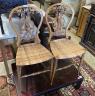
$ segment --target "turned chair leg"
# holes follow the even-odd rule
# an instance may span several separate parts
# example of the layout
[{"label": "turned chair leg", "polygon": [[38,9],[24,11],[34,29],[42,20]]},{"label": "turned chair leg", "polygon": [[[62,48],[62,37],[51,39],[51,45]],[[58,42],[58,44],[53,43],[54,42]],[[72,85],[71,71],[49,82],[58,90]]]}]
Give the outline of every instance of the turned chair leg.
[{"label": "turned chair leg", "polygon": [[8,96],[11,96],[10,89],[10,85],[8,83],[7,88],[8,92]]},{"label": "turned chair leg", "polygon": [[83,62],[84,54],[82,54],[82,57],[81,55],[80,60],[78,68],[78,76],[80,76],[80,69],[81,65]]},{"label": "turned chair leg", "polygon": [[53,69],[54,65],[54,59],[50,60],[51,67],[50,65],[51,68],[50,69],[50,80],[52,80]]},{"label": "turned chair leg", "polygon": [[53,65],[53,68],[51,80],[51,86],[53,83],[54,79],[57,67],[58,63],[58,60],[56,58]]},{"label": "turned chair leg", "polygon": [[18,74],[17,79],[17,87],[18,85],[17,92],[18,96],[22,95],[21,94],[21,77],[20,79],[21,73],[21,67],[17,66],[17,76]]}]

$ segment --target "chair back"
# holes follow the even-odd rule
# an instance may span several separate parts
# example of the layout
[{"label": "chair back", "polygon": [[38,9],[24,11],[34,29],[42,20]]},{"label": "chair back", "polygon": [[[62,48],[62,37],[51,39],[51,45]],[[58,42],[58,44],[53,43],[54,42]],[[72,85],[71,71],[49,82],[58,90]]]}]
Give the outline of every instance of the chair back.
[{"label": "chair back", "polygon": [[58,3],[50,6],[47,10],[46,15],[46,20],[49,30],[49,43],[53,36],[54,37],[66,37],[66,33],[68,30],[68,29],[70,26],[74,17],[74,10],[71,5],[67,4],[63,2],[62,3]]},{"label": "chair back", "polygon": [[[23,42],[33,41],[35,43],[40,43],[40,40],[38,34],[39,34],[39,30],[41,26],[43,19],[43,17],[42,10],[33,4],[26,4],[28,5],[19,6],[15,8],[10,12],[9,17],[9,21],[14,32],[16,33],[17,37],[17,47]],[[39,13],[41,18],[40,19],[38,26],[36,26],[33,20],[33,18],[36,18],[32,16],[37,13]]]}]

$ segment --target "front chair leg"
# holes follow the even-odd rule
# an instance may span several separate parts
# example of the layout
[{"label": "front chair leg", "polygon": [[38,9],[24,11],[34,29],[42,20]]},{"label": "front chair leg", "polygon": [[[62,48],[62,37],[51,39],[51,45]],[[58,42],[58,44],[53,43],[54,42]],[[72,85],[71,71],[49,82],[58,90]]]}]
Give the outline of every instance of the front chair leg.
[{"label": "front chair leg", "polygon": [[21,77],[20,79],[21,75],[21,67],[17,66],[17,92],[18,96],[22,95],[21,94]]},{"label": "front chair leg", "polygon": [[58,63],[58,60],[56,58],[53,65],[53,68],[51,80],[51,86],[53,83],[54,79],[57,67]]},{"label": "front chair leg", "polygon": [[54,59],[51,59],[50,62],[51,65],[50,68],[51,66],[50,71],[50,80],[52,80],[53,69],[54,65]]},{"label": "front chair leg", "polygon": [[83,62],[84,54],[82,54],[82,57],[81,55],[80,60],[78,68],[78,76],[80,76],[80,67]]}]

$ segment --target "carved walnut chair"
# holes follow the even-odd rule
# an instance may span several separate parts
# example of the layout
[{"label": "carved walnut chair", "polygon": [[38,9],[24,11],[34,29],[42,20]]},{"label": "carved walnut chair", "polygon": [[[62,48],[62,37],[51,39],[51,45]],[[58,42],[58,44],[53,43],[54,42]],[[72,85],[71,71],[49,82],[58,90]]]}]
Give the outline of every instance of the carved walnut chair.
[{"label": "carved walnut chair", "polygon": [[[60,68],[58,69],[58,60],[61,60],[70,59],[74,61],[74,58],[79,57],[80,62],[78,62],[78,76],[79,74],[80,65],[82,62],[85,51],[85,49],[81,46],[80,45],[75,43],[72,41],[70,36],[67,36],[67,32],[73,20],[74,16],[74,10],[70,5],[63,2],[64,3],[58,3],[51,6],[47,9],[46,16],[46,21],[48,26],[49,32],[49,41],[50,49],[55,58],[54,62],[53,71],[52,78],[52,82],[53,82],[55,74],[58,70],[64,69],[65,69],[64,67],[60,69]],[[71,65],[72,66],[67,66],[66,68],[73,66]],[[66,21],[67,19],[68,17],[68,21]],[[48,19],[49,18],[51,19]]]},{"label": "carved walnut chair", "polygon": [[[23,6],[20,6],[15,8],[11,12],[9,16],[9,21],[10,21],[10,23],[15,32],[16,32],[16,35],[17,35],[17,53],[16,53],[16,66],[17,66],[17,73],[18,73],[18,78],[25,78],[25,77],[34,76],[34,75],[39,75],[39,74],[44,73],[50,71],[50,74],[51,74],[52,70],[51,69],[52,68],[52,64],[54,64],[51,62],[51,68],[49,70],[39,71],[39,72],[32,73],[28,75],[21,76],[21,69],[23,66],[26,66],[27,67],[28,65],[31,65],[32,66],[32,65],[40,64],[41,63],[46,64],[42,62],[49,61],[49,60],[52,61],[53,55],[51,54],[50,51],[40,44],[40,40],[38,35],[39,34],[39,29],[40,29],[43,19],[42,11],[38,7],[32,4],[24,5]],[[33,43],[29,43],[30,42],[26,43],[24,42],[24,44],[22,42],[23,41],[23,38],[21,38],[23,36],[22,33],[19,32],[18,33],[16,27],[14,25],[12,21],[13,21],[13,18],[14,16],[19,18],[19,17],[22,18],[22,21],[23,23],[21,23],[23,25],[23,23],[25,23],[25,25],[23,27],[20,27],[21,28],[22,32],[26,32],[26,34],[24,36],[26,36],[27,35],[27,33],[29,33],[29,36],[31,36],[30,39],[32,39],[32,41]],[[31,24],[34,24],[31,20],[31,19],[30,19],[31,17],[30,17],[30,14],[31,16],[36,12],[40,13],[41,16],[41,19],[40,22],[37,28],[35,29],[34,27],[35,27],[34,25],[32,27]],[[33,33],[31,33],[31,30],[34,28],[35,30],[32,31],[37,31],[34,33],[35,35],[33,35]],[[29,28],[27,28],[27,26],[29,27],[30,26],[30,30],[28,30]],[[25,27],[27,30],[25,30]],[[25,37],[26,39],[28,38],[29,39],[28,37],[27,38]],[[23,22],[24,20],[25,22]],[[31,15],[31,14],[33,14]],[[19,88],[21,90],[21,89]],[[28,18],[28,19],[27,19]],[[20,19],[21,20],[21,19]],[[26,23],[25,22],[26,22]],[[28,31],[28,32],[27,32]],[[36,34],[35,33],[36,33]],[[24,40],[25,41],[25,40]],[[19,86],[20,87],[20,86]]]}]

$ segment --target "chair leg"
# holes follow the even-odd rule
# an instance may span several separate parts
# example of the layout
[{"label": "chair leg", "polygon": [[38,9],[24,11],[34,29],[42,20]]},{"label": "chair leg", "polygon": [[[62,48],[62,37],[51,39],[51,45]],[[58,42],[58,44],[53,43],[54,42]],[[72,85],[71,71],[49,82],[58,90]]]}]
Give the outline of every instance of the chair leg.
[{"label": "chair leg", "polygon": [[50,73],[50,81],[52,78],[53,71],[54,63],[54,59],[53,59],[51,60],[50,61],[51,66]]},{"label": "chair leg", "polygon": [[28,93],[28,78],[24,78],[26,79],[25,82],[26,80],[25,84],[26,83],[25,85],[26,89],[26,93]]},{"label": "chair leg", "polygon": [[8,96],[11,96],[10,89],[9,83],[7,86],[8,94]]},{"label": "chair leg", "polygon": [[53,82],[55,75],[58,63],[58,60],[56,58],[55,61],[53,65],[53,70],[51,80],[51,84],[52,86]]},{"label": "chair leg", "polygon": [[84,54],[82,54],[82,57],[81,55],[80,60],[78,68],[78,76],[80,76],[80,67],[83,62]]},{"label": "chair leg", "polygon": [[21,77],[20,79],[21,73],[21,67],[17,67],[17,76],[18,74],[17,79],[17,86],[18,86],[17,90],[18,96],[22,95],[21,94]]}]

